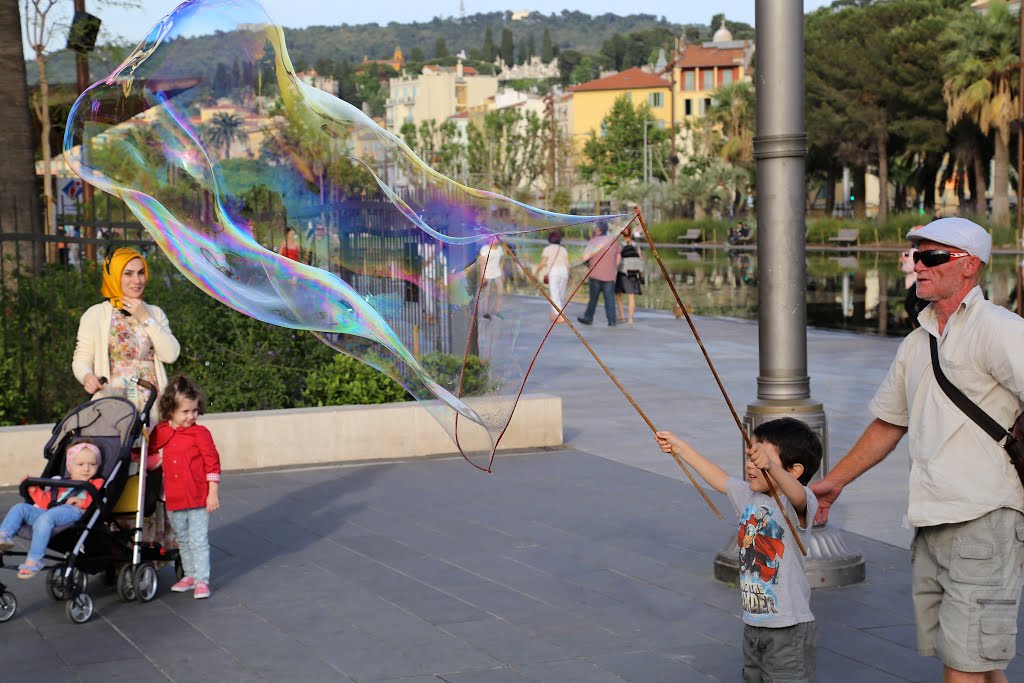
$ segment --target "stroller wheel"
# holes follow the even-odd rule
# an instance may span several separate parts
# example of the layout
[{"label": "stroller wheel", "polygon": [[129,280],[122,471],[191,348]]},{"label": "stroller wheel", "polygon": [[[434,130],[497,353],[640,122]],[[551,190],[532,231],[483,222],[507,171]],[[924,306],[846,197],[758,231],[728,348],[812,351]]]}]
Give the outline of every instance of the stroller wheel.
[{"label": "stroller wheel", "polygon": [[67,596],[64,587],[63,573],[64,565],[58,565],[47,570],[46,586],[48,595],[55,601],[61,601],[65,600]]},{"label": "stroller wheel", "polygon": [[91,597],[86,593],[79,593],[72,596],[66,603],[66,614],[70,621],[76,624],[82,624],[88,621],[92,616],[94,607]]},{"label": "stroller wheel", "polygon": [[119,569],[117,580],[117,591],[119,598],[123,601],[128,602],[134,600],[136,596],[133,572],[133,566],[130,564],[126,564]]},{"label": "stroller wheel", "polygon": [[88,575],[80,569],[74,569],[69,580],[63,578],[66,566],[62,564],[51,568],[47,572],[47,578],[46,582],[47,592],[52,599],[58,601],[65,600],[76,591],[85,592],[88,587]]},{"label": "stroller wheel", "polygon": [[134,582],[136,597],[142,602],[148,602],[154,599],[157,593],[158,587],[158,575],[154,566],[148,563],[140,565],[135,571],[134,576]]},{"label": "stroller wheel", "polygon": [[10,592],[0,593],[0,623],[4,623],[10,620],[15,614],[17,610],[17,601],[15,595]]}]

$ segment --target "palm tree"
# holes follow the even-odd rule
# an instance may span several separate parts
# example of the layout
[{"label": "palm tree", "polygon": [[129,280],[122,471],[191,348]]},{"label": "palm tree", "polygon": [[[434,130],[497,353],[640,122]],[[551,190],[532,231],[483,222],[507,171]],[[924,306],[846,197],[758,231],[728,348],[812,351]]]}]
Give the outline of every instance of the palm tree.
[{"label": "palm tree", "polygon": [[[36,213],[37,201],[32,127],[26,78],[18,0],[0,0],[0,91],[5,94],[0,100],[0,120],[3,124],[4,136],[4,152],[0,166],[0,232],[36,232],[40,225]],[[40,256],[42,250],[35,250]]]},{"label": "palm tree", "polygon": [[1010,125],[1017,117],[1017,101],[1012,90],[1019,62],[1018,26],[1005,3],[989,3],[988,10],[983,14],[965,8],[939,37],[948,48],[944,62],[946,74],[943,93],[947,106],[947,123],[950,128],[964,118],[975,122],[984,134],[994,133],[994,166],[992,182],[992,223],[1005,224],[1009,217],[1008,191],[1009,185],[1009,155]]},{"label": "palm tree", "polygon": [[224,150],[224,159],[230,159],[230,147],[235,140],[242,141],[248,138],[247,133],[242,129],[243,121],[239,115],[224,112],[220,112],[213,115],[207,134],[209,144],[218,147],[222,146]]},{"label": "palm tree", "polygon": [[707,114],[708,119],[720,126],[724,140],[720,152],[721,157],[728,162],[747,166],[753,159],[753,140],[755,125],[755,92],[752,83],[740,81],[722,87],[715,94]]}]

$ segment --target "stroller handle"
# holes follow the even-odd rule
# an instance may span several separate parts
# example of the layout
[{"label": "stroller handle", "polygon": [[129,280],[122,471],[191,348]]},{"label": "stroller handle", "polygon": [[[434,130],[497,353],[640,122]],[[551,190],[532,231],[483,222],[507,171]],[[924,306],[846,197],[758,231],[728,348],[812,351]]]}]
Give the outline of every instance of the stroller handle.
[{"label": "stroller handle", "polygon": [[158,396],[157,387],[152,383],[147,380],[139,378],[136,383],[149,391],[149,395],[143,408],[140,412],[144,423],[148,424],[149,413],[157,399]]}]

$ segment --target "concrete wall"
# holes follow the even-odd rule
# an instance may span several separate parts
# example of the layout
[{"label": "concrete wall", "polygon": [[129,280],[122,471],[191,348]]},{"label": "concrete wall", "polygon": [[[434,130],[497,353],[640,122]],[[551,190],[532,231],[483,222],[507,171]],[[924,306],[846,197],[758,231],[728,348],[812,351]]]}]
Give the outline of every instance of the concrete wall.
[{"label": "concrete wall", "polygon": [[[374,459],[413,457],[454,453],[457,449],[447,433],[427,410],[437,402],[411,402],[368,406],[345,406],[205,415],[199,419],[212,433],[225,470],[252,469]],[[522,396],[498,449],[503,450],[557,446],[563,443],[561,397],[537,394]],[[16,485],[26,475],[37,476],[43,468],[42,452],[54,425],[30,425],[0,428],[0,486]],[[486,463],[484,450],[489,448],[485,431],[460,417],[459,436],[465,452],[477,451],[474,463]]]}]

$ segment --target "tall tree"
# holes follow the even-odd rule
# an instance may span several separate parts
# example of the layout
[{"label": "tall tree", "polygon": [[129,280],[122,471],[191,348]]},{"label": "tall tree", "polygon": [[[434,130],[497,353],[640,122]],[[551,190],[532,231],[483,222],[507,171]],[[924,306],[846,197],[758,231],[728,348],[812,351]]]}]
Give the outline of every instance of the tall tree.
[{"label": "tall tree", "polygon": [[549,29],[545,27],[542,34],[541,59],[545,64],[549,64],[554,57],[554,54],[551,37]]},{"label": "tall tree", "polygon": [[0,232],[34,232],[41,223],[34,219],[37,204],[32,129],[26,80],[21,26],[18,0],[0,0],[0,90],[4,95],[0,100],[0,118],[4,127],[4,154],[0,169]]},{"label": "tall tree", "polygon": [[220,112],[213,115],[207,134],[208,142],[215,147],[224,147],[224,159],[230,159],[230,150],[232,143],[236,140],[241,141],[247,139],[247,134],[244,130],[242,118],[234,114]]},{"label": "tall tree", "polygon": [[483,52],[483,59],[489,62],[493,62],[497,55],[497,50],[494,43],[492,30],[491,26],[487,26],[485,32],[484,42],[482,50]]},{"label": "tall tree", "polygon": [[503,27],[502,32],[500,52],[500,56],[509,67],[515,64],[514,45],[514,37],[511,30]]},{"label": "tall tree", "polygon": [[50,51],[50,45],[55,34],[56,18],[52,12],[57,4],[56,0],[23,0],[23,19],[25,26],[25,39],[34,54],[38,78],[37,88],[31,99],[32,107],[40,124],[41,152],[43,163],[43,186],[45,224],[51,229],[56,229],[50,223],[55,207],[50,160],[53,156],[50,140],[52,126],[50,113],[48,67],[47,61]]},{"label": "tall tree", "polygon": [[532,111],[524,114],[515,108],[507,108],[489,112],[485,115],[482,130],[475,125],[468,128],[468,160],[470,174],[482,180],[486,178],[497,192],[510,196],[534,183],[544,173],[546,158],[544,151],[548,141],[549,129],[543,120]]},{"label": "tall tree", "polygon": [[435,59],[443,59],[449,56],[450,54],[445,41],[444,37],[437,37],[435,41],[434,56]]},{"label": "tall tree", "polygon": [[967,7],[961,10],[939,38],[948,48],[944,61],[946,76],[943,91],[948,110],[948,121],[951,126],[965,118],[976,123],[984,134],[994,135],[995,151],[992,180],[992,223],[1007,224],[1009,217],[1009,158],[1010,124],[1017,119],[1018,106],[1014,91],[1019,61],[1018,24],[1011,15],[1007,4],[992,2],[984,14],[976,12]]},{"label": "tall tree", "polygon": [[630,100],[624,95],[617,98],[607,116],[602,120],[601,131],[591,131],[583,147],[584,160],[578,169],[584,178],[609,189],[644,180],[645,157],[644,142],[652,146],[650,157],[653,161],[649,169],[652,176],[661,180],[666,178],[666,161],[668,154],[668,135],[664,129],[648,125],[645,137],[645,124],[651,124],[655,121],[645,103],[635,108]]}]

